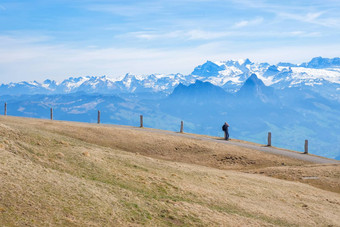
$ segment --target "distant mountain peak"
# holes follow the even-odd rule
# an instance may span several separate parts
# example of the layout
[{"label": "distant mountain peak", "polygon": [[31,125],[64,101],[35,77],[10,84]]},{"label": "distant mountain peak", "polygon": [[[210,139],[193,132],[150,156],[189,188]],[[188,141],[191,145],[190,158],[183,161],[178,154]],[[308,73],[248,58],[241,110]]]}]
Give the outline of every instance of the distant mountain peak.
[{"label": "distant mountain peak", "polygon": [[56,83],[56,81],[54,80],[47,79],[42,82],[44,83]]},{"label": "distant mountain peak", "polygon": [[340,59],[339,57],[333,58],[324,58],[320,56],[319,57],[315,57],[311,59],[312,60],[307,63],[304,63],[299,66],[310,68],[323,68],[336,67],[340,67]]},{"label": "distant mountain peak", "polygon": [[220,65],[215,63],[211,61],[208,61],[202,65],[196,67],[192,73],[190,74],[205,77],[209,77],[218,75],[219,71],[226,69],[224,65]]},{"label": "distant mountain peak", "polygon": [[237,67],[244,66],[252,64],[252,62],[247,58],[245,59],[232,60],[224,61],[224,64],[227,66],[235,66]]},{"label": "distant mountain peak", "polygon": [[195,87],[200,86],[214,86],[214,85],[208,82],[204,82],[200,80],[196,80],[194,84],[188,86],[197,86]]},{"label": "distant mountain peak", "polygon": [[243,61],[242,65],[247,65],[253,63],[247,58]]},{"label": "distant mountain peak", "polygon": [[265,86],[265,85],[262,80],[258,78],[256,74],[253,73],[245,82],[244,85],[255,86]]},{"label": "distant mountain peak", "polygon": [[280,66],[285,67],[296,67],[299,65],[285,62],[280,62],[275,66],[280,67]]},{"label": "distant mountain peak", "polygon": [[266,86],[261,79],[258,78],[256,74],[251,74],[251,75],[245,82],[238,92],[238,96],[242,98],[246,98],[248,100],[252,100],[255,98],[257,98],[263,102],[266,103],[271,101],[274,95],[273,88]]},{"label": "distant mountain peak", "polygon": [[180,83],[174,90],[170,96],[172,98],[183,97],[184,94],[187,97],[195,97],[196,100],[209,98],[213,97],[218,98],[225,97],[227,93],[220,87],[214,85],[208,82],[204,82],[196,79],[195,83],[191,84],[187,86]]}]

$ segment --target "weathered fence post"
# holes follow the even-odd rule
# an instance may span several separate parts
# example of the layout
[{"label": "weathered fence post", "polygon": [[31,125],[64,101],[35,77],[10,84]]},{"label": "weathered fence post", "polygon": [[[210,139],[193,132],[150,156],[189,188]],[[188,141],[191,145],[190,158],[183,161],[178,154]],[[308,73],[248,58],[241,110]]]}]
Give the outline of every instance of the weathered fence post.
[{"label": "weathered fence post", "polygon": [[183,133],[183,125],[184,127],[183,121],[181,121],[180,133]]},{"label": "weathered fence post", "polygon": [[304,154],[308,154],[308,140],[305,140],[304,153]]},{"label": "weathered fence post", "polygon": [[143,115],[140,115],[140,126],[142,129],[143,125]]},{"label": "weathered fence post", "polygon": [[53,120],[53,108],[50,108],[50,119]]},{"label": "weathered fence post", "polygon": [[267,146],[271,146],[271,132],[268,132],[268,142]]},{"label": "weathered fence post", "polygon": [[6,117],[7,113],[7,103],[5,103],[4,108],[4,114]]},{"label": "weathered fence post", "polygon": [[100,124],[100,111],[98,109],[98,116],[97,123]]}]

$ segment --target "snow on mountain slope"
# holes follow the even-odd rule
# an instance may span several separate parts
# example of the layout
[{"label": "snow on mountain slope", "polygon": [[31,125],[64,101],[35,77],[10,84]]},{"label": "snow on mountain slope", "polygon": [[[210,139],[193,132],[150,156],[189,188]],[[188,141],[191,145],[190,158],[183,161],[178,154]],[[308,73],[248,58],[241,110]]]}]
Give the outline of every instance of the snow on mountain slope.
[{"label": "snow on mountain slope", "polygon": [[301,67],[292,67],[293,74],[292,75],[294,79],[306,80],[309,79],[324,79],[330,82],[340,84],[340,68],[322,69],[305,68]]},{"label": "snow on mountain slope", "polygon": [[91,77],[86,76],[88,77],[84,77],[74,78],[72,77],[65,81],[64,80],[62,84],[61,82],[61,86],[64,86],[65,88],[65,92],[68,92],[75,88],[77,88],[85,82],[91,79],[89,78]]}]

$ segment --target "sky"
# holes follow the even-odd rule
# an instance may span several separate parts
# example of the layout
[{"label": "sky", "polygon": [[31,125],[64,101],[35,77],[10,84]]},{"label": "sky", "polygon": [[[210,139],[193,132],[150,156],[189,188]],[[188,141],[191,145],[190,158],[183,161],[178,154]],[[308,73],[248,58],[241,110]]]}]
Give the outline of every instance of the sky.
[{"label": "sky", "polygon": [[0,0],[0,83],[53,79],[59,81],[72,76],[99,76],[106,75],[113,78],[120,78],[126,74],[176,73],[189,74],[197,66],[209,60],[220,61],[249,58],[252,62],[267,62],[274,64],[280,62],[303,63],[316,56],[329,57],[340,57],[340,0],[287,0],[283,1],[269,0],[110,0]]}]

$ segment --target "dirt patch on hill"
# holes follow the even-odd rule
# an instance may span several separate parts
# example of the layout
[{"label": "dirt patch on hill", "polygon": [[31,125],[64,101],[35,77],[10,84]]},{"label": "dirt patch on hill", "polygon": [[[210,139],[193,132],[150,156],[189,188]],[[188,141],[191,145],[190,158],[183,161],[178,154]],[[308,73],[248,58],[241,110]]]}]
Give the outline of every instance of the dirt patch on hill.
[{"label": "dirt patch on hill", "polygon": [[279,167],[271,167],[258,169],[250,171],[245,171],[248,173],[262,174],[268,176],[286,180],[294,181],[298,181],[304,183],[309,184],[322,189],[334,192],[340,193],[340,165],[334,164],[321,165],[315,164],[314,165],[310,165],[295,167],[291,166],[289,167],[285,166]]}]

